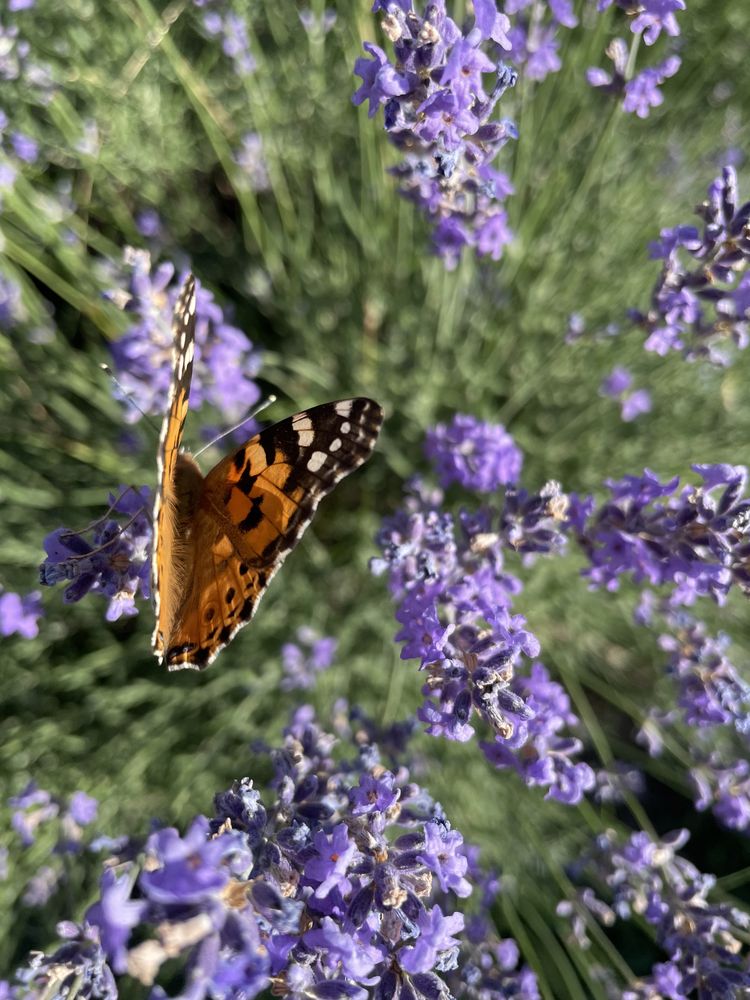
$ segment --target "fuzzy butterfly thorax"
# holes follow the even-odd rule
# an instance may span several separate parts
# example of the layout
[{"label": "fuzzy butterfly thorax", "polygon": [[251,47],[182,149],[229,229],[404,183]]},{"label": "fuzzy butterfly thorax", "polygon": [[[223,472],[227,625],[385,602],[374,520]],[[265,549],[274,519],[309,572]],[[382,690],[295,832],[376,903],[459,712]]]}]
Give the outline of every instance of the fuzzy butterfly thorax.
[{"label": "fuzzy butterfly thorax", "polygon": [[206,667],[244,624],[249,622],[266,587],[309,523],[320,500],[345,476],[369,458],[382,422],[382,408],[371,399],[355,398],[323,404],[292,416],[258,433],[232,454],[221,460],[204,478],[193,458],[179,450],[187,411],[194,350],[195,318],[195,283],[190,275],[178,298],[174,318],[174,358],[168,410],[163,424],[159,454],[159,483],[154,508],[153,588],[156,622],[153,638],[154,652],[170,670]]}]

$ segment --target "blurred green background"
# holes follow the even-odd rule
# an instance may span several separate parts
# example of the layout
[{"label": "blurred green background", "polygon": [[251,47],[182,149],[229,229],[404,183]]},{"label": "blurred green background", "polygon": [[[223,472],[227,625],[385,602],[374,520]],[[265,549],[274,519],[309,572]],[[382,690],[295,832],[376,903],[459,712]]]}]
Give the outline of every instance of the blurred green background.
[{"label": "blurred green background", "polygon": [[[10,328],[0,339],[1,584],[24,593],[35,586],[43,536],[62,523],[79,528],[101,513],[107,491],[122,482],[154,483],[155,441],[139,424],[140,450],[122,448],[123,414],[98,366],[126,317],[103,299],[109,260],[119,260],[126,245],[150,247],[159,259],[187,260],[264,355],[263,382],[280,396],[270,418],[349,393],[372,394],[386,409],[386,423],[376,456],[332,496],[268,593],[257,619],[206,673],[163,674],[150,653],[151,614],[107,626],[99,599],[65,608],[59,592],[48,592],[38,640],[3,639],[0,793],[4,801],[32,777],[56,794],[81,789],[101,800],[98,828],[112,834],[145,830],[152,817],[179,824],[211,808],[211,795],[251,769],[250,741],[275,741],[299,695],[279,693],[280,647],[301,624],[339,639],[339,654],[310,697],[323,716],[343,696],[385,723],[403,717],[419,703],[419,677],[391,640],[397,628],[386,585],[366,571],[380,518],[399,504],[403,479],[422,469],[424,428],[458,410],[506,425],[524,451],[527,489],[557,478],[566,490],[598,489],[603,479],[652,468],[663,476],[688,473],[691,462],[748,462],[750,357],[722,371],[644,353],[637,332],[564,344],[569,315],[582,312],[590,332],[622,320],[628,306],[645,307],[659,268],[645,249],[661,227],[687,221],[728,155],[738,161],[742,191],[750,103],[749,8],[732,0],[691,0],[680,20],[682,69],[665,87],[665,103],[646,122],[626,114],[583,79],[615,31],[627,29],[618,12],[597,18],[590,3],[575,3],[583,25],[561,34],[563,69],[539,85],[524,80],[501,104],[521,135],[498,159],[517,189],[507,204],[516,238],[501,262],[466,260],[450,274],[430,253],[428,226],[413,206],[399,199],[386,169],[398,159],[381,126],[351,105],[352,65],[364,40],[384,41],[367,3],[338,3],[332,31],[306,30],[289,0],[243,3],[256,70],[239,78],[218,43],[199,31],[203,11],[192,4],[126,0],[103,9],[89,0],[39,0],[34,11],[0,15],[0,40],[16,25],[57,86],[47,104],[19,80],[4,81],[1,101],[14,126],[38,139],[43,155],[2,197],[0,271],[21,286],[28,329],[45,324],[55,330],[47,341]],[[508,567],[529,582],[516,604],[542,642],[544,662],[564,681],[587,728],[591,763],[623,758],[653,775],[645,806],[660,831],[688,822],[691,806],[685,774],[676,761],[651,762],[633,741],[634,726],[652,702],[664,662],[654,636],[630,623],[634,593],[590,594],[578,576],[581,560],[574,554],[555,563]],[[558,974],[565,941],[550,914],[567,885],[562,866],[608,818],[551,804],[485,763],[476,748],[420,739],[419,748],[434,765],[423,779],[456,825],[507,877],[502,918],[540,974],[548,996],[601,995],[597,986],[575,987],[583,972]],[[0,887],[0,954],[3,966],[51,939],[56,917],[77,916],[93,883],[75,884],[44,916],[19,904],[19,895],[46,848],[20,856],[5,813],[0,838],[11,850],[10,876]],[[628,425],[597,389],[614,364],[625,364],[653,395],[653,411]],[[724,875],[750,864],[744,841],[693,815],[701,865]],[[232,157],[248,131],[260,135],[270,188],[255,192]],[[722,613],[707,612],[736,638],[740,663],[749,638],[747,601],[736,597]],[[144,208],[158,211],[165,235],[160,247],[140,236],[134,219]],[[194,417],[186,437],[197,444],[199,420]]]}]

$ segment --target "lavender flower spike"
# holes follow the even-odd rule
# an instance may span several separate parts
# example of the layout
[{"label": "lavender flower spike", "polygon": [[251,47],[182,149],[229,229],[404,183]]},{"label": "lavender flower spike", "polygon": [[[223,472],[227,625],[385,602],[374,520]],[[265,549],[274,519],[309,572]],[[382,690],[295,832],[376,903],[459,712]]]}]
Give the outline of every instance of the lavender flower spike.
[{"label": "lavender flower spike", "polygon": [[728,165],[709,187],[707,199],[696,210],[703,221],[702,232],[696,226],[682,224],[662,231],[659,240],[652,242],[649,249],[652,257],[663,261],[661,273],[652,293],[650,306],[646,312],[631,309],[630,318],[645,332],[645,349],[664,355],[676,349],[688,360],[705,359],[717,365],[728,365],[731,359],[728,348],[743,349],[750,343],[750,277],[747,270],[750,259],[750,201],[743,204],[739,201],[736,172]]},{"label": "lavender flower spike", "polygon": [[413,781],[403,760],[393,772],[382,766],[379,747],[365,738],[373,723],[352,713],[343,747],[347,759],[336,762],[331,753],[335,738],[318,727],[311,709],[307,705],[295,712],[281,747],[267,753],[274,775],[266,809],[249,778],[216,797],[213,819],[197,818],[183,836],[174,828],[158,829],[143,842],[135,840],[118,844],[118,864],[105,870],[98,898],[86,913],[82,927],[66,921],[57,927],[66,940],[48,955],[37,953],[12,988],[12,1000],[32,1000],[53,984],[83,983],[88,995],[116,1000],[121,979],[136,980],[161,996],[166,986],[184,996],[253,997],[270,994],[304,1000],[436,1000],[449,995],[448,979],[461,962],[483,964],[486,976],[502,977],[509,987],[521,978],[529,990],[522,995],[535,999],[535,980],[529,969],[514,970],[519,958],[516,942],[506,941],[499,957],[488,960],[465,929],[464,915],[457,911],[457,899],[472,892],[466,873],[487,886],[481,908],[486,920],[497,883],[478,869],[475,855],[448,824],[441,806]]},{"label": "lavender flower spike", "polygon": [[372,8],[384,12],[383,30],[395,49],[392,61],[381,47],[365,41],[366,56],[358,59],[353,70],[363,81],[352,97],[354,104],[369,103],[368,115],[373,118],[382,105],[385,128],[392,143],[404,152],[403,160],[392,171],[400,183],[401,194],[421,207],[433,225],[433,245],[449,269],[456,266],[464,246],[472,246],[479,255],[498,259],[512,236],[501,200],[513,191],[508,178],[491,165],[504,143],[517,136],[512,122],[494,120],[494,111],[504,92],[516,82],[516,72],[497,60],[496,46],[510,50],[509,19],[498,11],[495,0],[479,0],[474,4],[475,24],[465,35],[447,14],[444,0],[430,0],[421,17],[413,10],[411,0],[376,2]]}]

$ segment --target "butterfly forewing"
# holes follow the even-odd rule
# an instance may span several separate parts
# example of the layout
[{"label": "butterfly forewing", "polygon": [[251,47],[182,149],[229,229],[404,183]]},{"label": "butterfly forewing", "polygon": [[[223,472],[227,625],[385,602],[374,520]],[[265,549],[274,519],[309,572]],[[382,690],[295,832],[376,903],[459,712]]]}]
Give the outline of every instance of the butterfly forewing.
[{"label": "butterfly forewing", "polygon": [[173,619],[182,595],[180,591],[183,585],[176,570],[177,550],[179,546],[177,517],[181,500],[178,489],[178,468],[183,460],[179,451],[187,412],[193,365],[196,312],[195,278],[189,274],[181,290],[174,310],[173,327],[173,366],[167,410],[163,421],[157,458],[157,484],[153,512],[152,590],[155,612],[155,627],[152,641],[156,655],[161,655],[169,632],[169,624]]},{"label": "butterfly forewing", "polygon": [[371,399],[357,398],[320,405],[277,423],[249,440],[242,448],[219,462],[203,480],[203,490],[190,535],[195,554],[193,570],[166,641],[164,657],[169,669],[205,667],[244,624],[250,620],[267,585],[306,528],[320,500],[330,492],[337,482],[364,462],[372,452],[382,421],[382,408]]}]

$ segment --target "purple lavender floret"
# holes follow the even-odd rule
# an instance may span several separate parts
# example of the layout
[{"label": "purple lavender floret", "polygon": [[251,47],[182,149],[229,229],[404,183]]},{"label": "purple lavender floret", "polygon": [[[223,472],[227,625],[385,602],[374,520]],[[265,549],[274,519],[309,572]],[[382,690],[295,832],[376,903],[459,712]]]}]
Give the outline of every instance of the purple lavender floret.
[{"label": "purple lavender floret", "polygon": [[[35,55],[29,42],[23,37],[17,24],[0,25],[0,80],[7,84],[15,84],[21,91],[25,103],[32,102],[41,106],[49,104],[57,88],[49,65],[36,62]],[[6,86],[4,90],[6,101],[10,96],[10,87]],[[23,4],[25,0],[15,0],[15,2]],[[21,5],[17,10],[24,9]]]},{"label": "purple lavender floret", "polygon": [[433,226],[433,245],[449,269],[455,267],[465,246],[473,247],[478,255],[498,259],[512,236],[501,200],[513,191],[508,178],[491,165],[502,147],[517,135],[513,122],[493,120],[494,110],[505,91],[516,83],[516,73],[496,59],[496,47],[509,49],[508,18],[497,10],[495,0],[480,0],[474,5],[475,23],[465,34],[448,15],[443,0],[431,0],[420,17],[410,0],[399,2],[375,2],[372,10],[384,12],[382,28],[393,46],[393,61],[380,46],[364,42],[365,56],[356,60],[354,71],[363,81],[351,99],[357,106],[367,101],[369,118],[383,105],[385,128],[392,143],[404,152],[404,160],[391,171],[399,180],[401,194],[414,202],[425,212]]},{"label": "purple lavender floret", "polygon": [[69,996],[73,990],[84,1000],[118,1000],[119,993],[116,980],[100,942],[97,928],[88,926],[81,926],[71,921],[62,921],[57,926],[58,936],[64,940],[63,944],[50,954],[36,953],[25,968],[17,969],[15,974],[17,982],[8,985],[8,991],[3,995],[11,1000],[34,1000],[49,995],[56,997]]},{"label": "purple lavender floret", "polygon": [[67,581],[63,596],[64,603],[74,603],[91,593],[99,594],[109,600],[106,616],[108,621],[118,620],[122,615],[131,616],[137,614],[136,597],[150,598],[150,588],[152,529],[150,515],[152,505],[150,489],[145,486],[138,489],[121,486],[117,496],[110,495],[108,509],[104,516],[79,533],[65,528],[56,529],[45,538],[44,545],[47,557],[40,567],[40,582],[48,586]]},{"label": "purple lavender floret", "polygon": [[[498,882],[480,874],[475,856],[427,792],[412,781],[404,764],[390,772],[378,762],[378,747],[362,743],[362,730],[351,734],[350,758],[338,764],[330,755],[336,739],[319,728],[308,706],[295,712],[281,748],[268,752],[274,771],[273,796],[265,806],[249,778],[216,797],[214,820],[197,817],[184,836],[173,828],[157,829],[144,841],[123,845],[102,876],[100,896],[86,912],[82,925],[62,924],[60,930],[67,940],[53,955],[36,957],[13,987],[15,1000],[38,996],[52,980],[77,975],[92,986],[88,995],[116,996],[118,978],[126,974],[163,996],[162,977],[189,995],[254,997],[265,991],[302,1000],[375,997],[431,1000],[451,995],[446,981],[463,961],[479,963],[481,949],[496,948],[491,961],[482,961],[488,975],[501,975],[508,984],[524,981],[531,999],[535,982],[528,969],[517,969],[518,950],[513,941],[491,943],[489,910]],[[484,894],[481,911],[489,932],[483,945],[469,937],[455,900],[470,894],[469,867],[473,877],[494,888]]]},{"label": "purple lavender floret", "polygon": [[500,769],[511,768],[516,770],[528,786],[540,786],[548,789],[546,797],[570,805],[579,804],[585,793],[595,786],[595,774],[588,764],[572,759],[584,749],[580,740],[560,734],[563,729],[577,724],[578,718],[571,712],[569,698],[561,685],[551,680],[548,672],[540,662],[532,665],[530,677],[516,677],[513,688],[532,714],[529,718],[517,718],[514,733],[507,739],[496,733],[494,742],[480,744],[488,760]]},{"label": "purple lavender floret", "polygon": [[742,677],[728,656],[730,641],[727,635],[712,636],[704,624],[683,610],[674,611],[665,599],[656,605],[671,631],[660,636],[659,644],[668,654],[667,675],[671,681],[666,710],[653,705],[643,722],[637,738],[654,757],[664,752],[664,734],[681,739],[692,764],[687,773],[694,787],[695,808],[701,812],[711,808],[721,824],[743,832],[750,828],[750,771],[746,758],[750,727],[750,686]]},{"label": "purple lavender floret", "polygon": [[748,713],[750,709],[750,685],[744,681],[728,657],[729,637],[723,634],[717,637],[709,636],[705,624],[689,619],[672,634],[660,635],[660,647],[669,653],[668,674],[674,678],[677,688],[676,703],[687,725],[701,729],[717,726],[733,726],[740,734],[748,731]]},{"label": "purple lavender floret", "polygon": [[659,107],[664,101],[663,95],[659,88],[665,81],[676,74],[681,64],[681,59],[675,55],[669,57],[657,66],[646,68],[624,84],[623,111],[628,112],[634,112],[640,118],[648,117],[652,108]]},{"label": "purple lavender floret", "polygon": [[23,596],[10,591],[0,591],[0,635],[6,637],[16,634],[26,639],[34,639],[39,633],[38,621],[43,616],[44,612],[41,602],[41,595],[39,591],[34,591]]},{"label": "purple lavender floret", "polygon": [[23,319],[24,311],[21,299],[21,290],[17,282],[10,276],[0,272],[0,331],[10,332]]},{"label": "purple lavender floret", "polygon": [[256,132],[249,132],[242,136],[240,149],[234,154],[234,159],[241,171],[237,179],[238,183],[246,185],[251,190],[258,193],[271,190],[272,186],[269,174],[261,136]]},{"label": "purple lavender floret", "polygon": [[83,791],[74,792],[68,801],[54,796],[31,781],[20,794],[10,798],[8,803],[12,810],[11,825],[17,835],[24,850],[38,843],[44,847],[44,862],[29,878],[22,895],[23,905],[39,908],[45,906],[54,893],[70,883],[70,868],[66,856],[79,855],[86,851],[97,852],[91,830],[86,831],[97,817],[98,802]]},{"label": "purple lavender floret", "polygon": [[560,70],[561,62],[558,52],[560,45],[558,29],[562,27],[569,29],[576,27],[578,23],[570,0],[506,0],[504,7],[506,15],[510,15],[512,25],[507,33],[510,44],[508,59],[528,79],[539,81]]},{"label": "purple lavender floret", "polygon": [[622,366],[615,366],[611,373],[603,381],[600,387],[601,394],[618,400],[621,404],[621,417],[624,422],[630,422],[640,415],[649,412],[651,408],[651,400],[650,393],[643,389],[631,389],[632,383],[632,374]]},{"label": "purple lavender floret", "polygon": [[[126,279],[129,284],[128,293],[113,292],[112,296],[134,320],[132,327],[111,346],[117,377],[144,413],[162,415],[172,375],[172,312],[181,283],[173,282],[174,266],[165,262],[152,271],[150,255],[142,251],[130,251],[126,257]],[[260,368],[260,360],[251,343],[241,330],[227,322],[223,310],[214,300],[211,292],[198,283],[196,309],[196,359],[191,386],[191,409],[196,410],[206,401],[219,411],[227,424],[237,421],[260,399],[260,391],[254,379]],[[127,421],[136,422],[142,414],[131,405],[125,411]]]},{"label": "purple lavender floret", "polygon": [[663,102],[663,95],[659,88],[666,80],[676,74],[681,64],[680,58],[674,54],[658,65],[645,68],[630,78],[626,77],[629,58],[628,48],[622,39],[614,38],[604,52],[612,62],[611,72],[598,67],[590,67],[585,74],[590,85],[607,93],[623,98],[622,107],[624,112],[635,112],[640,119],[648,117],[652,108],[660,106]]},{"label": "purple lavender floret", "polygon": [[28,847],[35,841],[38,828],[43,824],[57,817],[59,810],[59,803],[54,801],[50,793],[38,787],[32,780],[20,794],[9,799],[9,804],[14,811],[11,820],[12,827],[19,835],[24,846]]},{"label": "purple lavender floret", "polygon": [[681,225],[661,231],[660,240],[650,243],[650,256],[663,260],[662,271],[652,293],[650,309],[646,312],[631,310],[630,317],[646,334],[645,348],[662,355],[677,349],[688,361],[703,358],[720,365],[729,364],[728,343],[742,350],[750,341],[750,279],[747,268],[750,257],[750,202],[740,205],[735,169],[728,165],[708,189],[708,198],[696,209],[703,222],[702,233],[695,226]]},{"label": "purple lavender floret", "polygon": [[486,423],[466,414],[456,414],[449,424],[438,424],[427,432],[425,443],[425,453],[432,462],[441,486],[446,489],[454,482],[482,493],[493,492],[501,486],[515,485],[520,477],[523,458],[521,451],[502,425]]},{"label": "purple lavender floret", "polygon": [[621,576],[629,574],[637,584],[647,580],[653,586],[670,585],[672,605],[692,604],[698,596],[708,596],[722,605],[733,584],[750,592],[750,542],[747,537],[750,500],[745,496],[746,472],[744,467],[719,464],[692,466],[703,480],[703,485],[679,487],[679,477],[662,483],[652,471],[646,469],[642,477],[626,476],[617,481],[607,480],[612,498],[597,508],[590,499],[572,498],[567,524],[592,565],[584,572],[593,587],[618,588]]},{"label": "purple lavender floret", "polygon": [[282,689],[287,691],[297,689],[307,690],[315,685],[318,674],[331,666],[336,654],[337,642],[333,637],[322,637],[314,630],[308,627],[302,627],[297,630],[296,641],[283,644],[281,651],[283,676],[281,682]]},{"label": "purple lavender floret", "polygon": [[686,830],[678,830],[656,841],[640,830],[623,842],[612,830],[600,835],[578,867],[579,874],[604,889],[605,901],[589,889],[581,892],[575,900],[566,900],[557,911],[562,915],[599,920],[609,926],[617,920],[643,919],[653,927],[657,944],[667,956],[667,963],[655,963],[650,977],[641,981],[641,986],[623,992],[622,997],[637,998],[654,997],[656,988],[670,985],[672,997],[694,996],[696,989],[713,997],[734,997],[742,995],[750,986],[750,973],[743,947],[749,922],[745,913],[725,903],[714,903],[708,898],[716,883],[715,877],[701,872],[678,853],[690,837]]},{"label": "purple lavender floret", "polygon": [[230,9],[225,10],[213,9],[208,11],[203,15],[202,24],[204,30],[207,35],[221,40],[222,51],[231,61],[238,76],[242,79],[255,71],[257,64],[251,51],[246,21],[241,15]]},{"label": "purple lavender floret", "polygon": [[680,34],[679,25],[675,17],[676,12],[686,9],[685,0],[641,0],[636,4],[629,0],[598,0],[597,9],[602,12],[611,6],[614,1],[631,19],[631,31],[636,34],[643,32],[644,40],[647,45],[652,45],[658,38],[662,30],[669,35],[675,37]]},{"label": "purple lavender floret", "polygon": [[694,787],[695,797],[695,807],[700,813],[710,808],[721,824],[728,828],[743,832],[750,831],[750,763],[745,757],[732,761],[727,761],[721,752],[712,752],[690,769],[689,776]]}]

